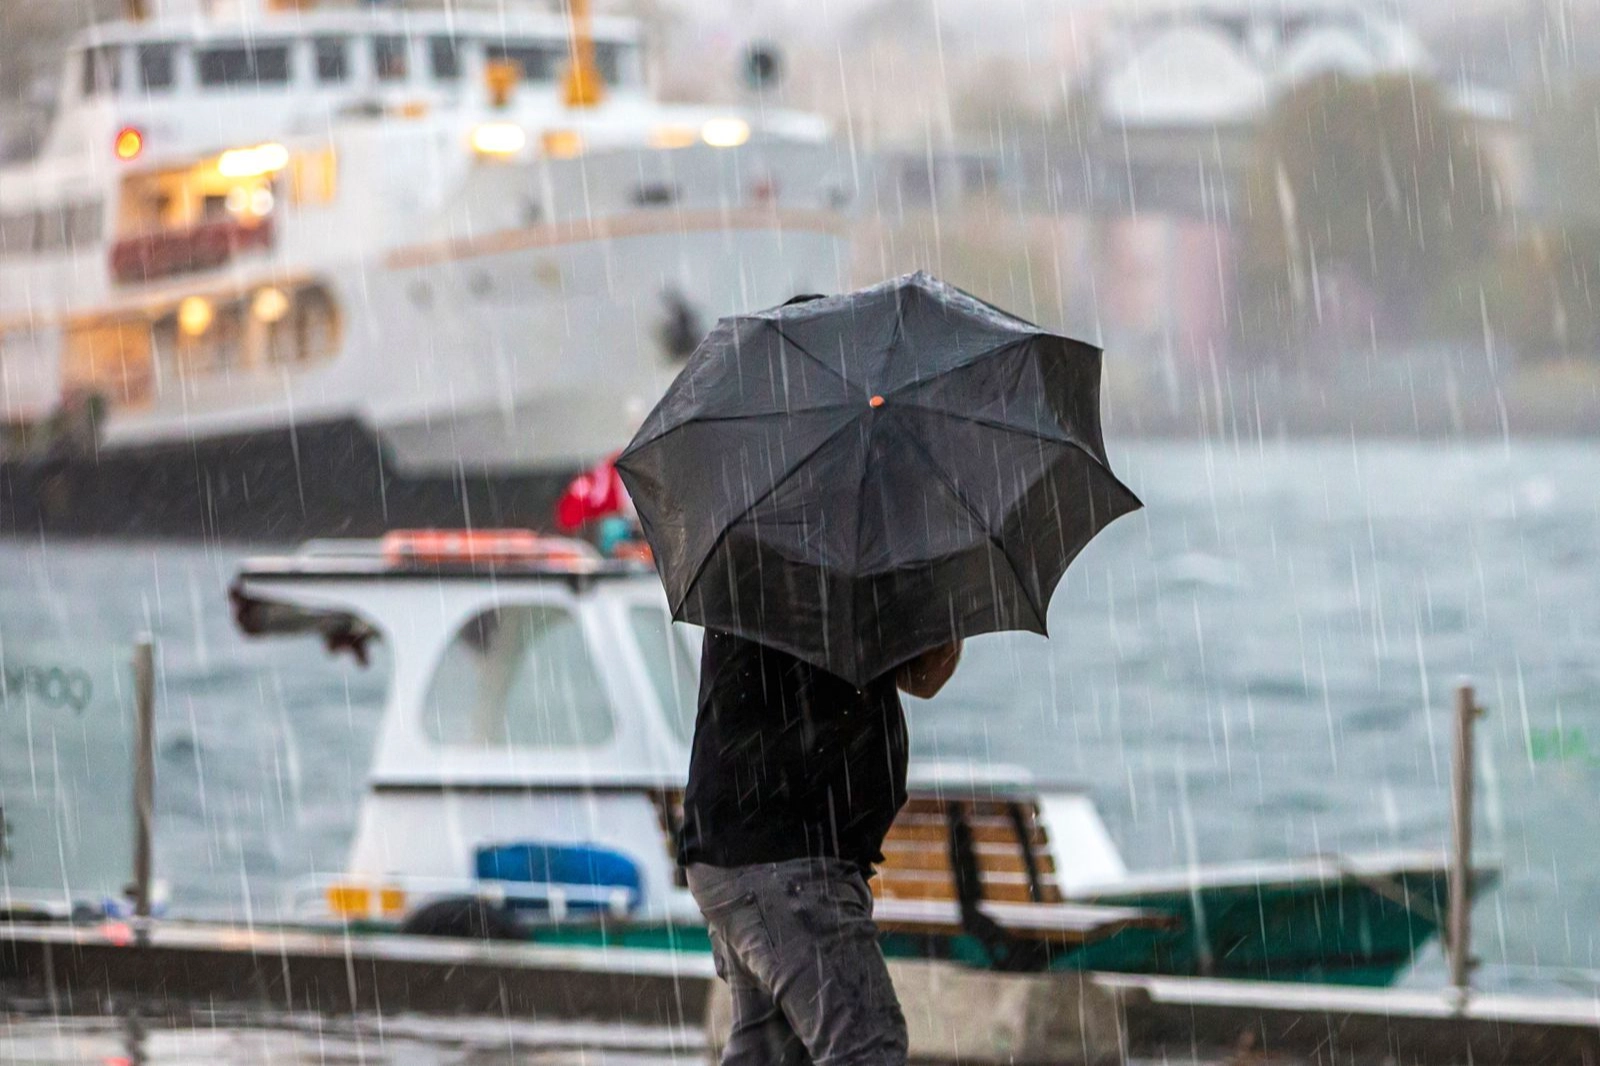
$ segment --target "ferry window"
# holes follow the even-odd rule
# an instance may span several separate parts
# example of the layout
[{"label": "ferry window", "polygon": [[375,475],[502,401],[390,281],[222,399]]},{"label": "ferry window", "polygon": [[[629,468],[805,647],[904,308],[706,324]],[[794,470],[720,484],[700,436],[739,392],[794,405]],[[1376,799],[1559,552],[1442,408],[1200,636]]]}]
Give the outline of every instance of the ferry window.
[{"label": "ferry window", "polygon": [[319,286],[309,286],[295,297],[293,318],[295,335],[294,358],[300,362],[310,362],[335,356],[340,342],[340,321],[336,305],[331,295]]},{"label": "ferry window", "polygon": [[565,608],[526,605],[485,612],[468,623],[447,648],[430,683],[423,706],[424,730],[430,739],[442,745],[487,748],[578,748],[598,746],[611,739],[616,724],[577,617]]},{"label": "ferry window", "polygon": [[87,201],[67,207],[65,216],[64,228],[67,241],[73,246],[99,243],[102,237],[103,221],[103,212],[101,203],[97,201]]},{"label": "ferry window", "polygon": [[12,214],[0,216],[0,254],[29,254],[33,251],[36,216],[33,212],[24,211]]},{"label": "ferry window", "polygon": [[66,246],[65,211],[60,206],[41,209],[36,216],[35,250],[41,252],[58,250]]},{"label": "ferry window", "polygon": [[404,81],[408,76],[408,58],[407,39],[400,36],[381,36],[373,38],[373,64],[377,79],[381,81]]},{"label": "ferry window", "polygon": [[442,81],[453,81],[459,79],[461,72],[461,55],[458,41],[450,37],[432,37],[429,42],[429,47],[432,73],[435,79]]},{"label": "ferry window", "polygon": [[621,79],[621,62],[622,46],[612,42],[594,42],[595,65],[599,72],[604,83],[612,85],[618,84]]},{"label": "ferry window", "polygon": [[346,81],[349,76],[348,42],[341,38],[319,38],[314,41],[313,46],[317,81],[322,84],[339,83]]},{"label": "ferry window", "polygon": [[296,152],[291,159],[290,170],[290,201],[296,205],[323,205],[333,202],[337,195],[337,154],[331,146],[320,150]]},{"label": "ferry window", "polygon": [[176,45],[169,43],[161,43],[141,46],[137,53],[141,87],[148,91],[169,89],[174,85],[176,70]]},{"label": "ferry window", "polygon": [[115,94],[120,88],[120,49],[115,46],[103,46],[86,50],[83,54],[82,79],[82,94],[87,97],[103,94]]},{"label": "ferry window", "polygon": [[490,62],[508,62],[516,64],[520,68],[522,77],[526,81],[553,81],[559,62],[567,55],[564,46],[526,42],[507,41],[486,43],[486,59]]},{"label": "ferry window", "polygon": [[669,616],[661,607],[637,606],[630,609],[630,621],[653,689],[674,735],[686,743],[692,740],[697,710],[697,669],[685,643],[674,630]]},{"label": "ferry window", "polygon": [[142,320],[98,320],[69,323],[63,335],[61,362],[63,383],[71,391],[100,396],[118,406],[143,404],[151,398],[154,385],[150,329]]},{"label": "ferry window", "polygon": [[287,45],[260,46],[256,45],[241,45],[206,49],[198,53],[199,81],[205,87],[227,87],[269,84],[286,84],[289,79],[289,50]]}]

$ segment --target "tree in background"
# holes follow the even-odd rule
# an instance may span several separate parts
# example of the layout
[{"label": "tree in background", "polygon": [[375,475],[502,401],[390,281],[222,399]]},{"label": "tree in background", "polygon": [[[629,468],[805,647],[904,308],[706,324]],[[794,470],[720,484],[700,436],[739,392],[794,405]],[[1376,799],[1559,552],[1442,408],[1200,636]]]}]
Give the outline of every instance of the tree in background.
[{"label": "tree in background", "polygon": [[1476,141],[1471,122],[1451,109],[1432,84],[1397,75],[1357,81],[1331,74],[1303,84],[1279,100],[1260,130],[1246,174],[1240,262],[1241,332],[1248,347],[1284,353],[1302,350],[1309,339],[1415,339],[1429,322],[1434,292],[1464,266],[1491,259],[1498,239],[1501,196],[1491,164]]},{"label": "tree in background", "polygon": [[1562,82],[1528,94],[1530,155],[1539,162],[1532,175],[1539,209],[1544,216],[1600,224],[1600,76]]}]

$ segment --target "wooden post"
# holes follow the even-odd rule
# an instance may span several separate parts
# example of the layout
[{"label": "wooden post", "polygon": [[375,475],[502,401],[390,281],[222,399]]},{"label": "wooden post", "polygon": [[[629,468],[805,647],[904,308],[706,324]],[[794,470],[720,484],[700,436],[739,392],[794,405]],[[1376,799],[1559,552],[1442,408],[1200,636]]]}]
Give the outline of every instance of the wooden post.
[{"label": "wooden post", "polygon": [[1474,721],[1482,712],[1477,705],[1473,686],[1463,684],[1457,688],[1455,707],[1455,733],[1452,763],[1452,840],[1447,939],[1451,984],[1463,1004],[1470,990],[1471,960],[1470,927],[1472,900],[1472,825],[1474,786]]},{"label": "wooden post", "polygon": [[154,649],[150,639],[145,639],[136,645],[133,660],[136,710],[133,801],[135,818],[134,833],[134,912],[136,920],[147,921],[151,913],[152,847],[155,764],[154,726]]}]

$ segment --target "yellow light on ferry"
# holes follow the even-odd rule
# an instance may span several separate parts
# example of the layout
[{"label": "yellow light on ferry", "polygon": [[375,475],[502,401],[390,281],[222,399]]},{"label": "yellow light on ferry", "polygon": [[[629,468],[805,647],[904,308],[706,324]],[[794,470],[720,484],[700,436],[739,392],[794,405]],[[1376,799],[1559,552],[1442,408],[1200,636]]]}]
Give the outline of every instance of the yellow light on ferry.
[{"label": "yellow light on ferry", "polygon": [[649,136],[649,142],[652,147],[660,149],[674,149],[688,147],[699,141],[699,132],[691,126],[659,126],[652,129]]},{"label": "yellow light on ferry", "polygon": [[751,136],[751,130],[748,123],[739,118],[718,118],[709,120],[702,127],[701,136],[707,145],[715,147],[735,147],[745,144]]},{"label": "yellow light on ferry", "polygon": [[541,138],[544,153],[552,158],[565,159],[575,158],[583,153],[583,141],[581,135],[575,130],[554,129],[546,131]]},{"label": "yellow light on ferry", "polygon": [[287,296],[281,289],[269,286],[258,291],[253,298],[251,308],[253,317],[264,323],[271,324],[280,321],[290,309],[290,302]]},{"label": "yellow light on ferry", "polygon": [[118,132],[114,142],[114,150],[117,158],[123,161],[131,161],[137,158],[142,152],[144,144],[142,131],[134,127],[126,127]]},{"label": "yellow light on ferry", "polygon": [[260,177],[277,172],[287,166],[290,158],[288,150],[282,144],[266,143],[254,147],[225,150],[218,159],[218,171],[224,178],[243,178]]},{"label": "yellow light on ferry", "polygon": [[525,130],[515,123],[503,122],[491,122],[480,125],[472,131],[471,142],[474,151],[481,155],[502,157],[514,155],[522,151],[528,141]]},{"label": "yellow light on ferry", "polygon": [[200,336],[208,330],[214,318],[214,309],[209,301],[200,296],[190,296],[180,302],[177,314],[178,325],[184,334],[193,337]]}]

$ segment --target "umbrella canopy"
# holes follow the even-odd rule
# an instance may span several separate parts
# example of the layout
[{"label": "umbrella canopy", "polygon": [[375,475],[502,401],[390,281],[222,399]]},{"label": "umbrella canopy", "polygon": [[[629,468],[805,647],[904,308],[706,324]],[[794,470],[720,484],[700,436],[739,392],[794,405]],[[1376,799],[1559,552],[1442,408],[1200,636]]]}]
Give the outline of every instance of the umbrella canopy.
[{"label": "umbrella canopy", "polygon": [[1048,601],[1067,566],[1097,532],[1141,503],[1109,470],[1099,421],[1100,350],[1029,324],[921,272],[859,291],[723,319],[701,345],[615,464],[639,512],[676,619],[736,633],[794,655],[859,684],[949,640],[1013,628],[1045,634]]}]

